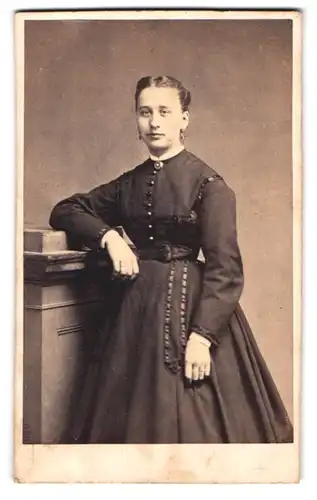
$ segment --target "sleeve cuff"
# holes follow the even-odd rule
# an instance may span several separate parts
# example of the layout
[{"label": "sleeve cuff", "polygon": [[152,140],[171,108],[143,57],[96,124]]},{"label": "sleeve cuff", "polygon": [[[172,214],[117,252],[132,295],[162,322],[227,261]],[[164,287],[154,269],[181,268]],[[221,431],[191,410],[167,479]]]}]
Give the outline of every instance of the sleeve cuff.
[{"label": "sleeve cuff", "polygon": [[219,343],[217,336],[208,330],[204,328],[199,326],[194,325],[191,327],[191,331],[196,333],[202,336],[208,340],[211,344],[211,346],[213,346],[218,347]]},{"label": "sleeve cuff", "polygon": [[101,228],[94,238],[93,239],[93,245],[97,250],[102,248],[101,245],[102,240],[106,233],[112,229],[111,227],[107,226],[102,228]]}]

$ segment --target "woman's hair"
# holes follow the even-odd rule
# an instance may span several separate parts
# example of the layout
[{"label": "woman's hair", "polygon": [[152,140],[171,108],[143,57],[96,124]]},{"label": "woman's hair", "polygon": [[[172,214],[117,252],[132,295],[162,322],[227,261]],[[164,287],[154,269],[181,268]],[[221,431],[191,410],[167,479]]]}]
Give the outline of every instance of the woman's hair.
[{"label": "woman's hair", "polygon": [[173,88],[177,89],[181,106],[183,112],[188,111],[191,100],[191,96],[190,92],[183,86],[181,82],[174,78],[169,76],[156,76],[158,77],[151,76],[147,76],[142,78],[137,82],[135,94],[135,105],[137,109],[138,100],[140,93],[145,89],[150,87],[163,88]]}]

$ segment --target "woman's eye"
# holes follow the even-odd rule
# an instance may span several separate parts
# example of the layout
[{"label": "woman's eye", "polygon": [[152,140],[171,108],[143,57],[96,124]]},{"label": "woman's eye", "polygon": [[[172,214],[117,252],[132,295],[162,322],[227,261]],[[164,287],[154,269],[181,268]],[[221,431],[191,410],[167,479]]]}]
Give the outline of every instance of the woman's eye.
[{"label": "woman's eye", "polygon": [[164,110],[161,110],[161,114],[162,116],[166,116],[166,115],[170,114],[170,111],[166,109],[162,109]]},{"label": "woman's eye", "polygon": [[146,117],[150,115],[150,112],[147,110],[141,110],[140,112],[140,116]]}]

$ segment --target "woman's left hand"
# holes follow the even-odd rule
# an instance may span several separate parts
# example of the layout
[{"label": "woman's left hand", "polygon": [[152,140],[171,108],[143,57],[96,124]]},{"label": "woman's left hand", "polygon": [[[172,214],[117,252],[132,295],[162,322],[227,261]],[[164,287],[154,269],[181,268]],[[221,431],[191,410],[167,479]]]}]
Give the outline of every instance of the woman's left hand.
[{"label": "woman's left hand", "polygon": [[192,332],[188,340],[185,353],[185,377],[190,380],[201,380],[210,375],[211,366],[210,343],[207,339],[196,333]]}]

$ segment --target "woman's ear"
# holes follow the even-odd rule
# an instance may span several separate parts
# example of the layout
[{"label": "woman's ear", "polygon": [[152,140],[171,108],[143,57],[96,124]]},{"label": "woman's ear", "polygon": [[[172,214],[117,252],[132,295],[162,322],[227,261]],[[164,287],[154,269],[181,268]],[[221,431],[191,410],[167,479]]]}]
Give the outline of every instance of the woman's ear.
[{"label": "woman's ear", "polygon": [[138,126],[136,128],[137,130],[138,138],[141,142],[142,139],[142,136]]},{"label": "woman's ear", "polygon": [[182,114],[182,130],[186,130],[188,126],[189,122],[189,111],[184,111]]}]

